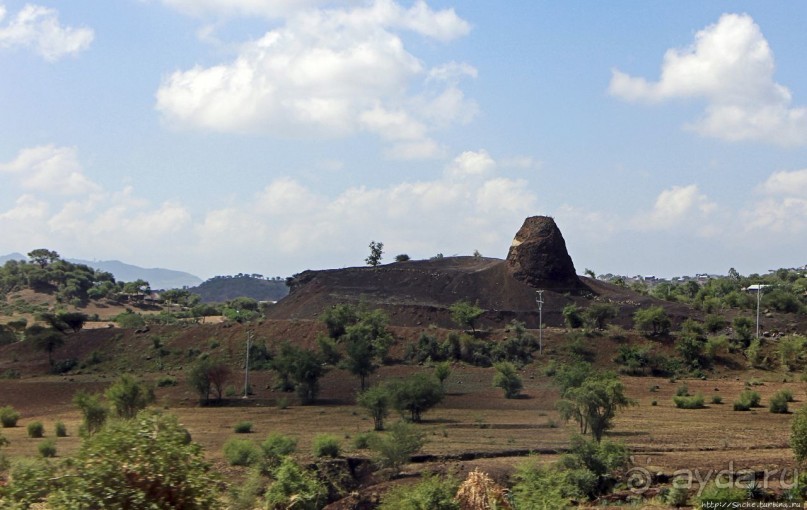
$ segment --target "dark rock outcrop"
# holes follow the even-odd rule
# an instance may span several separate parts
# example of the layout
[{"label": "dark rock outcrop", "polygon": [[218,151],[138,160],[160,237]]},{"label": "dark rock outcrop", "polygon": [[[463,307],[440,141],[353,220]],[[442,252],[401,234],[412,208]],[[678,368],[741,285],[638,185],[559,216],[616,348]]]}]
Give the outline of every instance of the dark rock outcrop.
[{"label": "dark rock outcrop", "polygon": [[549,286],[553,287],[566,286],[573,288],[580,285],[572,260],[567,251],[564,239],[554,220],[550,217],[544,216],[534,216],[526,219],[517,233],[510,247],[506,261],[508,270],[513,277],[532,286]]}]

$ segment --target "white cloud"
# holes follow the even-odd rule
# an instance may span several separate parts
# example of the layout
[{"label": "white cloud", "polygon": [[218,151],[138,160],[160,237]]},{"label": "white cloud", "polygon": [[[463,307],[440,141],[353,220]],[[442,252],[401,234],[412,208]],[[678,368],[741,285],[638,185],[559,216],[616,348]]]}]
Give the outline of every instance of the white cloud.
[{"label": "white cloud", "polygon": [[708,101],[703,117],[691,124],[690,128],[703,135],[731,141],[758,140],[784,145],[798,145],[807,143],[807,107],[793,107],[790,90],[774,81],[775,64],[773,54],[759,27],[749,15],[725,14],[717,22],[696,33],[694,45],[683,49],[670,49],[665,53],[659,81],[651,82],[641,77],[634,77],[615,69],[608,89],[611,94],[627,101],[659,102],[677,98],[702,98]]},{"label": "white cloud", "polygon": [[773,173],[760,187],[761,191],[768,194],[798,196],[803,197],[807,197],[807,168],[795,171],[781,171]]},{"label": "white cloud", "polygon": [[78,161],[76,149],[71,147],[57,147],[53,145],[47,145],[23,149],[13,161],[6,163],[0,163],[0,172],[8,173],[19,179],[23,189],[64,195],[90,194],[99,191],[100,187],[83,174],[83,170]]},{"label": "white cloud", "polygon": [[301,9],[322,5],[335,3],[331,0],[162,0],[163,4],[186,14],[194,16],[212,15],[229,17],[238,16],[258,16],[270,18],[282,17]]},{"label": "white cloud", "polygon": [[779,235],[785,234],[791,236],[807,231],[807,169],[793,171],[781,171],[771,174],[757,189],[765,196],[753,204],[751,209],[742,213],[744,232],[752,232],[756,235],[763,235],[767,232]]},{"label": "white cloud", "polygon": [[[63,57],[76,54],[87,49],[93,41],[94,33],[92,29],[84,28],[65,27],[60,24],[57,11],[53,9],[31,4],[25,6],[6,23],[0,25],[0,48],[30,48],[48,61],[55,61]],[[6,13],[6,8],[0,4],[0,22],[4,21]]]},{"label": "white cloud", "polygon": [[490,173],[496,167],[496,163],[486,150],[483,149],[478,151],[466,151],[457,156],[452,162],[447,169],[447,175],[456,178],[461,178],[471,176],[484,176]]},{"label": "white cloud", "polygon": [[670,189],[664,190],[659,194],[651,211],[641,213],[633,219],[633,225],[640,230],[663,230],[683,226],[694,230],[698,230],[704,227],[703,220],[716,210],[716,204],[708,199],[706,195],[701,193],[695,184],[686,186],[674,186]]},{"label": "white cloud", "polygon": [[451,124],[467,122],[476,114],[477,106],[465,98],[458,86],[459,78],[475,75],[475,70],[467,64],[453,63],[427,71],[420,59],[406,50],[397,30],[413,30],[427,37],[443,41],[466,35],[470,27],[451,10],[434,11],[420,0],[407,9],[390,0],[377,0],[366,6],[305,10],[289,15],[280,27],[268,32],[261,38],[244,44],[236,58],[229,63],[174,72],[164,80],[156,95],[156,107],[171,126],[225,132],[254,132],[286,137],[343,137],[364,130],[376,134],[393,145],[390,154],[402,157],[431,157],[439,153],[430,132]]}]

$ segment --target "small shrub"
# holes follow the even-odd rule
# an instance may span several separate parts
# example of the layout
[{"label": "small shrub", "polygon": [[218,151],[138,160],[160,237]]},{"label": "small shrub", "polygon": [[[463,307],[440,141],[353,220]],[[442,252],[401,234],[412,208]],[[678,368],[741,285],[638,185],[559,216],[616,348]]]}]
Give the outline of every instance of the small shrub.
[{"label": "small shrub", "polygon": [[313,455],[316,457],[338,457],[340,454],[340,444],[338,439],[332,435],[324,434],[315,436],[313,443]]},{"label": "small shrub", "polygon": [[276,403],[276,407],[281,410],[284,410],[288,408],[290,404],[290,401],[288,397],[282,396],[277,399]]},{"label": "small shrub", "polygon": [[794,398],[792,390],[785,388],[778,391],[777,394],[781,394],[786,400],[788,402],[794,402]]},{"label": "small shrub", "polygon": [[788,402],[788,395],[782,391],[779,391],[771,397],[769,404],[769,412],[777,414],[785,414],[789,413]]},{"label": "small shrub", "polygon": [[261,449],[251,441],[246,439],[230,438],[223,444],[223,453],[225,458],[230,465],[237,466],[249,466],[259,461],[261,457]]},{"label": "small shrub", "polygon": [[260,446],[267,464],[271,466],[278,465],[283,457],[290,455],[297,449],[297,440],[293,438],[277,433],[272,433],[266,439]]},{"label": "small shrub", "polygon": [[510,399],[515,398],[520,394],[523,384],[515,366],[509,362],[499,362],[494,365],[496,370],[493,381],[493,386],[503,389],[506,398]]},{"label": "small shrub", "polygon": [[273,510],[287,509],[291,508],[303,510],[313,510],[323,508],[327,501],[328,491],[326,486],[312,473],[302,468],[292,459],[287,456],[273,473],[274,482],[268,488],[265,494],[266,508]]},{"label": "small shrub", "polygon": [[66,427],[64,423],[58,420],[55,424],[55,435],[58,437],[67,437],[67,431]]},{"label": "small shrub", "polygon": [[377,462],[381,468],[390,468],[396,475],[409,460],[412,455],[421,449],[425,441],[424,434],[411,424],[401,421],[390,426],[386,434],[379,434],[372,437],[370,446],[377,454]]},{"label": "small shrub", "polygon": [[[399,486],[385,493],[378,510],[422,509],[439,510],[460,510],[460,504],[454,499],[460,484],[452,477],[443,478],[437,475],[425,475],[421,481],[413,485]],[[467,508],[500,508],[496,506],[492,507],[487,505],[483,506],[467,506]]]},{"label": "small shrub", "polygon": [[179,383],[176,378],[172,376],[165,376],[158,379],[157,384],[158,387],[168,387],[175,386]]},{"label": "small shrub", "polygon": [[38,421],[35,421],[28,424],[27,429],[28,436],[32,438],[42,438],[44,435],[44,427],[42,423]]},{"label": "small shrub", "polygon": [[657,400],[652,400],[651,402],[651,406],[657,406]]},{"label": "small shrub", "polygon": [[41,456],[45,458],[51,458],[56,456],[57,452],[55,440],[51,439],[47,439],[38,445],[38,451]]},{"label": "small shrub", "polygon": [[722,404],[723,400],[721,396],[719,395],[713,395],[711,399],[711,403],[714,404]]},{"label": "small shrub", "polygon": [[699,393],[699,394],[692,396],[677,396],[673,398],[674,403],[677,408],[686,409],[699,409],[704,407],[704,399],[703,395]]},{"label": "small shrub", "polygon": [[372,436],[372,433],[365,432],[356,434],[353,438],[352,445],[354,449],[360,450],[369,449]]},{"label": "small shrub", "polygon": [[252,422],[248,421],[241,421],[236,424],[234,428],[235,433],[241,434],[252,433]]},{"label": "small shrub", "polygon": [[685,382],[684,384],[678,386],[676,390],[676,396],[679,396],[684,397],[689,396],[688,386]]},{"label": "small shrub", "polygon": [[0,408],[0,422],[3,428],[8,428],[15,427],[20,417],[20,415],[13,407],[9,406],[4,407]]},{"label": "small shrub", "polygon": [[749,411],[751,407],[750,405],[740,400],[733,402],[733,410],[736,411]]},{"label": "small shrub", "polygon": [[745,390],[740,394],[739,401],[745,403],[750,408],[755,407],[759,407],[760,405],[761,398],[759,393],[755,391],[749,390]]}]

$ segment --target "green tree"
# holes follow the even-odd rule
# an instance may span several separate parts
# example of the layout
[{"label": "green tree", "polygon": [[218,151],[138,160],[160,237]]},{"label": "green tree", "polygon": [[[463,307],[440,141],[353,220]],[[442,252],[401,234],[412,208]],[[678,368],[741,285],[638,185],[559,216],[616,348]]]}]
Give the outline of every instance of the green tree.
[{"label": "green tree", "polygon": [[442,401],[444,394],[439,382],[432,377],[425,374],[415,374],[405,379],[391,382],[388,386],[392,397],[392,404],[394,408],[403,414],[408,413],[411,421],[417,423],[421,422],[423,413],[434,407]]},{"label": "green tree", "polygon": [[578,306],[574,302],[566,305],[563,309],[562,314],[565,323],[568,328],[573,329],[579,328],[583,326],[584,322],[583,317]]},{"label": "green tree", "polygon": [[412,425],[405,422],[400,421],[393,424],[385,434],[378,434],[373,436],[370,442],[370,446],[377,454],[377,464],[382,468],[390,469],[394,475],[400,473],[401,469],[410,459],[412,455],[420,450],[425,443],[425,434]]},{"label": "green tree", "polygon": [[90,394],[84,391],[80,391],[73,397],[73,402],[79,409],[82,414],[83,420],[81,431],[86,435],[91,436],[101,430],[106,422],[108,414],[108,407],[103,403],[99,394]]},{"label": "green tree", "polygon": [[475,335],[476,332],[475,327],[476,320],[484,314],[484,310],[479,307],[464,300],[461,300],[448,307],[453,321],[460,326],[465,328],[470,327]]},{"label": "green tree", "polygon": [[323,366],[323,362],[316,352],[302,349],[299,349],[296,355],[292,366],[291,375],[294,382],[296,391],[302,404],[308,404],[314,402],[319,393],[319,379],[324,375],[326,370]]},{"label": "green tree", "polygon": [[57,318],[75,333],[81,330],[84,326],[88,319],[87,314],[80,312],[61,312],[57,314]]},{"label": "green tree", "polygon": [[38,265],[42,268],[44,268],[50,264],[60,260],[60,255],[55,251],[50,250],[41,248],[33,250],[27,254],[30,261]]},{"label": "green tree", "polygon": [[131,419],[135,417],[140,410],[144,409],[154,401],[155,397],[153,389],[143,383],[136,380],[130,376],[124,373],[115,383],[109,387],[105,393],[106,398],[110,401],[114,410],[118,417],[125,419]]},{"label": "green tree", "polygon": [[369,334],[369,330],[364,327],[351,329],[351,333],[347,335],[346,356],[343,360],[343,367],[355,376],[359,377],[361,390],[364,391],[368,377],[378,368],[374,361],[374,349]]},{"label": "green tree", "polygon": [[584,380],[580,386],[570,388],[565,391],[557,405],[563,419],[568,420],[572,419],[578,422],[582,435],[590,432],[596,441],[600,441],[605,431],[613,427],[613,420],[619,410],[635,404],[635,402],[627,397],[624,392],[624,386],[615,374],[611,372],[601,372],[592,374]]},{"label": "green tree", "polygon": [[[46,329],[34,335],[30,340],[33,346],[36,350],[43,351],[48,353],[48,360],[51,367],[54,365],[52,354],[57,349],[64,345],[64,336],[60,333],[51,329]],[[26,335],[26,339],[28,339],[28,335]]]},{"label": "green tree", "polygon": [[210,396],[212,385],[210,373],[213,363],[209,358],[203,358],[196,361],[191,368],[188,375],[188,382],[191,386],[198,394],[202,405],[207,405],[210,400]]},{"label": "green tree", "polygon": [[807,406],[802,406],[795,413],[791,423],[791,431],[790,444],[794,454],[796,461],[799,465],[803,465],[807,457]]},{"label": "green tree", "polygon": [[285,457],[278,468],[272,473],[274,480],[265,493],[266,508],[270,510],[320,510],[326,504],[328,494],[327,487],[312,473],[299,466],[291,457]]},{"label": "green tree", "polygon": [[380,431],[384,429],[384,420],[389,413],[391,402],[391,398],[390,393],[387,387],[383,385],[377,385],[367,389],[360,394],[357,399],[357,404],[366,410],[372,416],[374,423],[374,430]]},{"label": "green tree", "polygon": [[410,260],[410,256],[407,254],[398,254],[400,255],[396,255],[395,260],[397,262],[405,262]]},{"label": "green tree", "polygon": [[102,501],[104,510],[120,510],[136,508],[180,508],[188,510],[205,510],[222,508],[217,488],[219,482],[205,459],[201,448],[190,440],[190,434],[179,425],[174,416],[142,411],[135,419],[110,423],[108,427],[83,442],[75,461],[67,465],[62,486],[48,498],[49,507],[82,510],[95,510]]},{"label": "green tree", "polygon": [[607,321],[617,316],[618,310],[614,304],[597,302],[592,304],[582,312],[582,314],[585,320],[590,326],[600,330],[604,329]]},{"label": "green tree", "polygon": [[449,377],[452,371],[451,369],[451,365],[448,361],[444,361],[436,364],[434,370],[435,377],[440,381],[441,388],[444,388],[446,379]]},{"label": "green tree", "polygon": [[667,315],[665,310],[660,306],[638,309],[634,314],[634,327],[647,335],[656,335],[665,334],[669,332],[671,325],[671,321]]},{"label": "green tree", "polygon": [[499,362],[494,364],[495,372],[493,380],[493,386],[503,389],[506,398],[510,399],[515,398],[519,395],[523,387],[522,379],[518,374],[516,367],[511,362]]},{"label": "green tree", "polygon": [[382,258],[384,244],[381,242],[371,241],[369,246],[370,250],[370,254],[365,260],[366,264],[374,267],[379,265]]},{"label": "green tree", "polygon": [[320,315],[320,319],[325,325],[331,338],[337,340],[345,334],[347,327],[359,321],[359,312],[356,307],[349,304],[338,304],[329,308]]}]

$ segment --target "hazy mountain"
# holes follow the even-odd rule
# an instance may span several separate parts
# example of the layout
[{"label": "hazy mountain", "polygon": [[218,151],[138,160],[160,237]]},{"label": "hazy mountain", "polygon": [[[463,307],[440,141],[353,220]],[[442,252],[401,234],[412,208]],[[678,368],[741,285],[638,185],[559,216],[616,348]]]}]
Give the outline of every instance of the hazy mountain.
[{"label": "hazy mountain", "polygon": [[27,261],[28,259],[26,256],[16,252],[6,255],[0,255],[0,266],[11,260],[22,261]]},{"label": "hazy mountain", "polygon": [[196,286],[202,283],[202,279],[196,276],[186,272],[160,268],[144,268],[115,260],[107,261],[92,261],[76,259],[67,259],[69,262],[86,265],[93,268],[112,273],[116,280],[128,282],[140,279],[148,281],[152,289],[170,289]]}]

